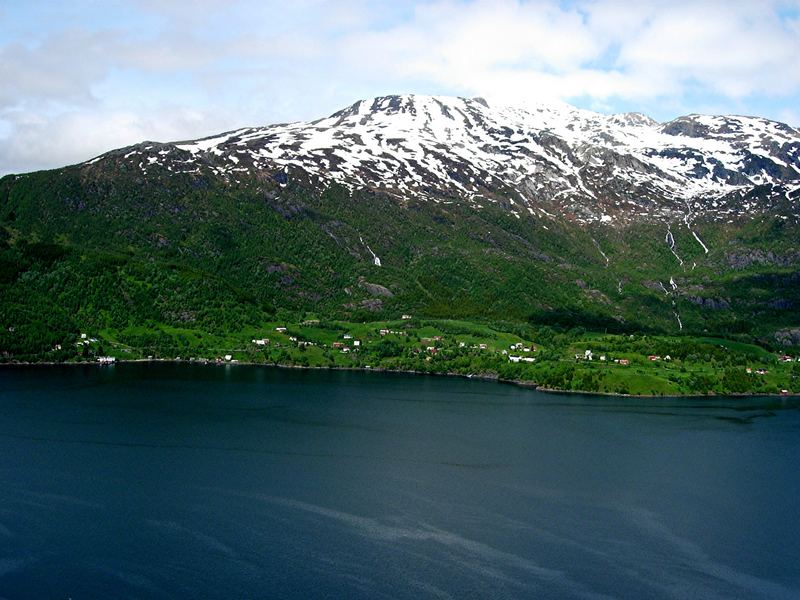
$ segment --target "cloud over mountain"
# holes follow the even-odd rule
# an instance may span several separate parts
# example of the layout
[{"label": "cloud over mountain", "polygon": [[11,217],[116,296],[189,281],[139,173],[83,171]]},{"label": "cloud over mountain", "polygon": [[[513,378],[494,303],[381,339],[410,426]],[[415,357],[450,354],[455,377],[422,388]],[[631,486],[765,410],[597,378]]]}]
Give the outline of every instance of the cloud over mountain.
[{"label": "cloud over mountain", "polygon": [[392,92],[442,93],[485,96],[512,103],[558,99],[600,111],[641,110],[662,121],[689,112],[747,113],[796,122],[800,87],[800,71],[793,66],[800,51],[800,5],[797,1],[737,2],[652,2],[479,0],[475,1],[389,2],[303,0],[294,3],[208,0],[193,4],[131,0],[103,7],[84,1],[57,8],[45,1],[7,7],[0,18],[0,172],[21,171],[82,160],[108,149],[141,140],[188,138],[242,126],[309,118],[366,96]]}]

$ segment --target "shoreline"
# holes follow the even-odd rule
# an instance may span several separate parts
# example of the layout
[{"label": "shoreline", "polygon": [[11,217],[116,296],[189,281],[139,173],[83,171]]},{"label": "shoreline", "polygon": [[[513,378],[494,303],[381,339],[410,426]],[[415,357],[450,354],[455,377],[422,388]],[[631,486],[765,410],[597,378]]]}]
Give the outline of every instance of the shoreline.
[{"label": "shoreline", "polygon": [[791,392],[787,394],[775,393],[732,393],[721,395],[714,392],[707,393],[658,395],[650,394],[625,394],[614,392],[567,390],[543,387],[532,381],[503,379],[495,375],[464,374],[452,372],[436,373],[414,370],[354,367],[328,366],[307,366],[244,361],[230,362],[203,361],[199,360],[145,359],[121,359],[109,364],[94,362],[69,362],[45,361],[33,362],[17,361],[0,363],[0,368],[19,366],[77,366],[112,367],[116,364],[136,364],[149,363],[218,366],[256,366],[285,369],[306,370],[394,373],[412,375],[423,375],[443,377],[456,377],[512,385],[546,393],[556,394],[630,398],[692,398],[707,399],[725,397],[760,397],[783,398],[800,396],[800,392]]}]

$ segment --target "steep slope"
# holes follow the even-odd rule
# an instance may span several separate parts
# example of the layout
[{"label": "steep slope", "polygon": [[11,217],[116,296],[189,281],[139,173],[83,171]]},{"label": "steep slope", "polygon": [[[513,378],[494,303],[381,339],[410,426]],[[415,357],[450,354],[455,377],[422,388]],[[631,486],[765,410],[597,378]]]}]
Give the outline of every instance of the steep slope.
[{"label": "steep slope", "polygon": [[[556,213],[581,222],[626,222],[649,219],[704,218],[723,220],[737,215],[779,210],[798,217],[797,198],[800,192],[800,132],[784,124],[752,117],[714,117],[691,115],[661,125],[640,114],[602,115],[564,105],[525,109],[489,106],[483,99],[410,96],[387,96],[361,101],[320,121],[238,130],[202,140],[165,145],[143,145],[124,150],[123,160],[137,164],[145,175],[158,165],[177,173],[195,173],[204,166],[219,176],[236,182],[254,172],[299,171],[322,186],[335,182],[350,188],[380,189],[401,196],[470,203],[505,202],[515,214],[523,212],[542,216]],[[118,160],[119,152],[90,161]]]},{"label": "steep slope", "polygon": [[320,121],[239,130],[203,140],[162,144],[149,142],[110,152],[84,164],[53,170],[0,179],[0,349],[9,356],[33,355],[63,338],[64,333],[90,327],[129,331],[133,339],[156,327],[222,332],[254,327],[278,315],[314,314],[356,321],[404,313],[607,330],[738,335],[768,344],[800,344],[799,132],[785,125],[756,118],[690,116],[661,125],[639,114],[604,116],[562,105],[525,110],[491,106],[479,99],[392,96],[361,102]]}]

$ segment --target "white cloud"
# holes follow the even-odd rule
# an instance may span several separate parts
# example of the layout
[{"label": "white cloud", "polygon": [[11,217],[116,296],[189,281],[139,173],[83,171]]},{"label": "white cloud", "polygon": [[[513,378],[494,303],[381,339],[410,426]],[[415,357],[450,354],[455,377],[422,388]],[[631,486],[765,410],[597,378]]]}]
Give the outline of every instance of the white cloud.
[{"label": "white cloud", "polygon": [[558,2],[524,3],[508,0],[501,2],[480,1],[467,4],[446,1],[420,7],[412,21],[386,31],[356,34],[344,43],[344,59],[374,73],[392,72],[399,78],[426,80],[479,94],[506,97],[514,102],[522,97],[570,99],[583,96],[599,99],[618,98],[637,100],[679,95],[699,87],[737,99],[754,93],[795,94],[800,86],[800,70],[791,67],[800,52],[800,36],[796,36],[796,23],[784,23],[768,3],[626,2],[586,2],[565,10]]},{"label": "white cloud", "polygon": [[618,62],[620,67],[635,76],[653,73],[680,91],[689,82],[694,82],[730,97],[739,98],[756,92],[778,94],[796,91],[800,84],[800,69],[787,68],[800,53],[800,38],[783,24],[776,14],[755,3],[692,3],[675,4],[650,14],[630,37],[622,43]]},{"label": "white cloud", "polygon": [[361,97],[385,93],[405,92],[480,95],[507,102],[564,100],[601,110],[636,109],[662,118],[706,110],[753,113],[767,108],[771,117],[798,121],[795,107],[800,101],[800,70],[795,67],[800,51],[800,2],[772,0],[753,2],[626,0],[437,0],[401,3],[390,0],[299,0],[289,3],[272,0],[202,0],[190,9],[177,0],[128,0],[101,11],[97,3],[77,1],[55,15],[46,0],[38,0],[35,22],[24,22],[14,10],[5,12],[4,30],[30,33],[0,37],[0,173],[82,161],[103,151],[147,138],[165,140],[200,136],[235,127],[323,116]]},{"label": "white cloud", "polygon": [[778,116],[780,120],[792,126],[797,129],[800,129],[800,110],[788,108],[781,110]]},{"label": "white cloud", "polygon": [[54,101],[62,103],[83,102],[91,99],[89,86],[107,73],[108,65],[104,59],[107,44],[114,38],[108,33],[93,33],[74,31],[65,31],[51,36],[42,44],[31,47],[18,41],[0,48],[0,81],[4,82],[0,88],[0,108],[44,101]]},{"label": "white cloud", "polygon": [[205,111],[172,107],[160,107],[155,111],[145,113],[116,110],[84,111],[70,111],[50,116],[24,111],[13,111],[6,113],[5,118],[14,134],[0,141],[0,165],[4,165],[6,172],[18,172],[64,165],[86,160],[105,151],[147,140],[181,140],[194,137],[200,132],[209,134],[226,129],[231,116]]}]

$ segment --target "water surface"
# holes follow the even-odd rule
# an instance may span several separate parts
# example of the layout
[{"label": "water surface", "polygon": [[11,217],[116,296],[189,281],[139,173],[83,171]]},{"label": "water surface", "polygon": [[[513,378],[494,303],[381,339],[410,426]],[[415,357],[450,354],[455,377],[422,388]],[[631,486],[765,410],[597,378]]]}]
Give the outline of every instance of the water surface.
[{"label": "water surface", "polygon": [[121,364],[116,366],[9,368],[0,369],[0,598],[404,598],[800,598],[800,406],[797,399],[634,399],[554,395],[506,385],[461,379],[350,372],[301,371],[253,367]]}]

